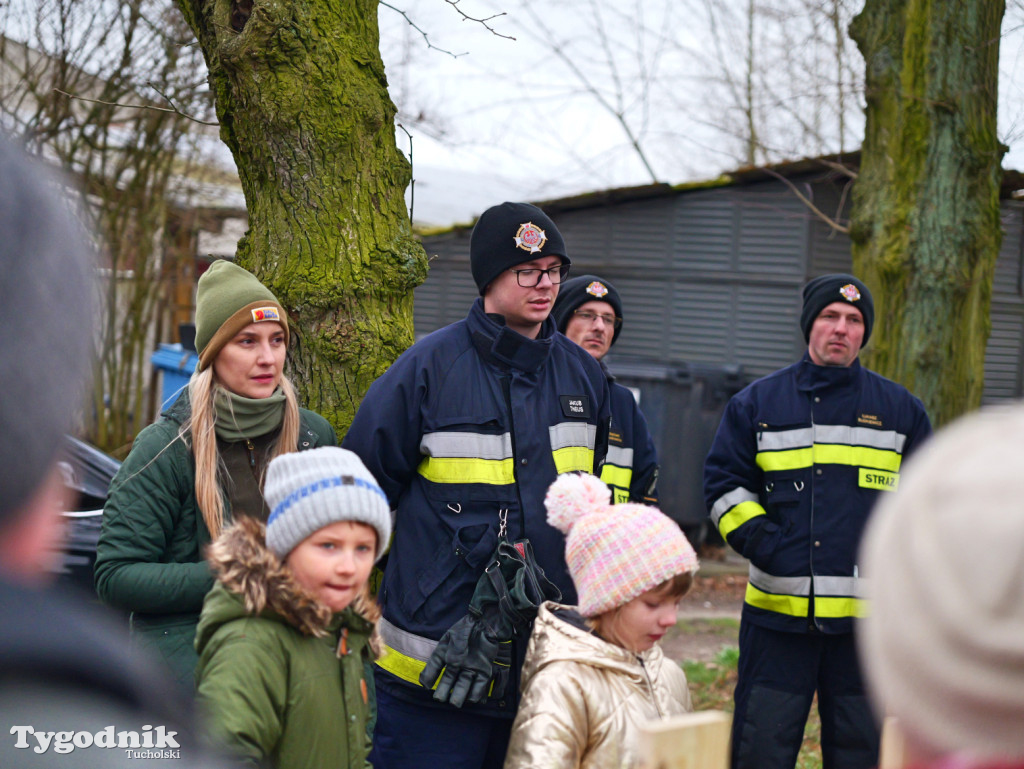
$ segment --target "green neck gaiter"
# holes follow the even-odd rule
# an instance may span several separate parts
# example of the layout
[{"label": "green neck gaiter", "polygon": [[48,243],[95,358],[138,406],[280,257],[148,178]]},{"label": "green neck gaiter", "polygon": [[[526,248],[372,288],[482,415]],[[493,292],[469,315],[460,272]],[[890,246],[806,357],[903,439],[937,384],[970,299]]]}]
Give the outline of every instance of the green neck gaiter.
[{"label": "green neck gaiter", "polygon": [[218,437],[223,440],[233,442],[261,436],[278,428],[283,421],[285,401],[284,391],[279,387],[269,396],[265,398],[253,399],[241,396],[217,386],[214,399],[215,411],[215,430]]}]

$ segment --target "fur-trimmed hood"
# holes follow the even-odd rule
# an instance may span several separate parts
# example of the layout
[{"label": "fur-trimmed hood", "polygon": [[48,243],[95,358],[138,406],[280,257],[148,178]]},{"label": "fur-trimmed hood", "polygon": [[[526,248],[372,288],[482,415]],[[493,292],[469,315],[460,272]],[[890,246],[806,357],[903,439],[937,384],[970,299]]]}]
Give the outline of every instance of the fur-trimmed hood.
[{"label": "fur-trimmed hood", "polygon": [[375,625],[380,610],[367,592],[342,612],[335,614],[296,582],[291,572],[275,554],[268,550],[265,544],[265,525],[256,519],[242,517],[225,531],[207,549],[207,558],[218,581],[205,602],[197,631],[196,648],[200,651],[219,626],[236,619],[256,615],[291,625],[304,635],[319,637],[336,630],[342,625],[369,635],[371,648],[376,651],[378,647]]}]

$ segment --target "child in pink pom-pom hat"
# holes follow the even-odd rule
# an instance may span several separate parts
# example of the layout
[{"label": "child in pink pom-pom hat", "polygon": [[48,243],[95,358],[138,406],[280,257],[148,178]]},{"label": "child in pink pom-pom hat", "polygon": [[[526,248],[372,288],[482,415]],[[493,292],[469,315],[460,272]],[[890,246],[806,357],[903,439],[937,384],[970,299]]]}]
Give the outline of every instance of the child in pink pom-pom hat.
[{"label": "child in pink pom-pom hat", "polygon": [[676,622],[678,603],[689,589],[698,567],[696,555],[677,525],[655,507],[629,503],[612,506],[610,489],[597,477],[584,474],[561,475],[550,487],[545,500],[548,522],[566,534],[566,562],[578,592],[579,605],[574,608],[547,601],[540,607],[522,671],[522,699],[514,725],[504,769],[532,767],[630,767],[636,765],[638,727],[656,719],[693,710],[686,679],[680,665],[664,657],[658,642]]}]

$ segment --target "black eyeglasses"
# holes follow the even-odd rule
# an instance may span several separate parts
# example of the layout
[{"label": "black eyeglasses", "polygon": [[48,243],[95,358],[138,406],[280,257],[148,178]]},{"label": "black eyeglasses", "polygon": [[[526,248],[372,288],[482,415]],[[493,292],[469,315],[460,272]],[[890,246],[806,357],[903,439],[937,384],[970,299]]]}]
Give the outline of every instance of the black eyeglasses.
[{"label": "black eyeglasses", "polygon": [[600,314],[585,310],[575,310],[574,315],[587,323],[592,323],[599,318],[608,326],[612,326],[617,329],[621,325],[623,318],[610,314]]},{"label": "black eyeglasses", "polygon": [[546,274],[552,284],[560,284],[567,276],[571,266],[567,264],[562,264],[548,269],[531,268],[525,269],[510,269],[510,271],[516,274],[518,286],[532,288],[538,286],[544,275]]}]

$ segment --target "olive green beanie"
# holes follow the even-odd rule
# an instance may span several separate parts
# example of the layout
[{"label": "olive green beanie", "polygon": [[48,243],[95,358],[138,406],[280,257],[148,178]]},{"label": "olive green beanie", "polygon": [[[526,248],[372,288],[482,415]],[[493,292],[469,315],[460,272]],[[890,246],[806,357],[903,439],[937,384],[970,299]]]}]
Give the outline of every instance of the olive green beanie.
[{"label": "olive green beanie", "polygon": [[254,275],[230,261],[219,260],[212,263],[198,281],[196,308],[196,349],[199,354],[199,370],[203,370],[211,364],[225,344],[243,328],[251,323],[269,321],[278,322],[285,332],[287,344],[288,326],[287,319],[282,307],[276,298]]}]

